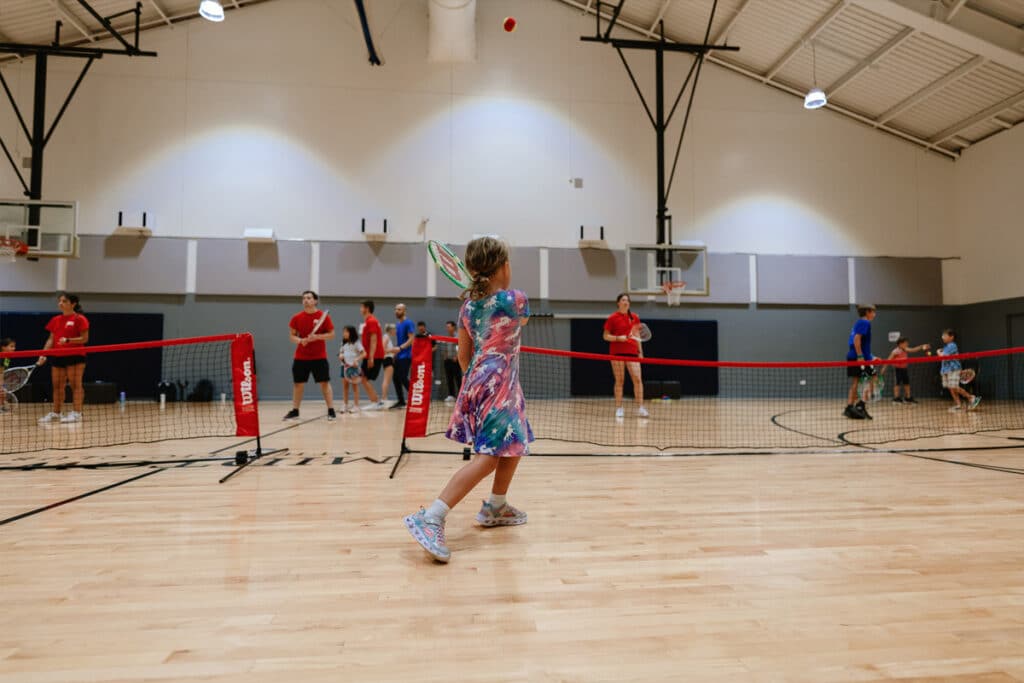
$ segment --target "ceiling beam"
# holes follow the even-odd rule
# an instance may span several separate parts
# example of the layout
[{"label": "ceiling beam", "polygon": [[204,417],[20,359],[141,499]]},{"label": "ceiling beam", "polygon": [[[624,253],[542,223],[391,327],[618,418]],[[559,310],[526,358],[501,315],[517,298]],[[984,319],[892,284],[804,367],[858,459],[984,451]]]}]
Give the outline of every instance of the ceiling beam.
[{"label": "ceiling beam", "polygon": [[883,124],[894,118],[903,112],[976,69],[987,61],[983,56],[975,56],[944,76],[934,81],[898,103],[882,114],[876,119],[879,124]]},{"label": "ceiling beam", "polygon": [[840,77],[826,89],[827,96],[831,97],[848,85],[866,70],[878,62],[890,52],[908,39],[916,32],[914,28],[906,27],[877,50],[853,67]]},{"label": "ceiling beam", "polygon": [[942,13],[941,20],[947,23],[951,21],[955,16],[964,6],[968,0],[954,0],[950,6],[939,10]]},{"label": "ceiling beam", "polygon": [[65,19],[69,23],[85,38],[94,43],[97,39],[68,9],[61,0],[49,0],[51,5],[54,7],[58,14]]},{"label": "ceiling beam", "polygon": [[711,41],[712,44],[723,44],[723,41],[727,39],[730,33],[738,21],[741,15],[747,8],[750,4],[752,0],[743,0],[727,23]]},{"label": "ceiling beam", "polygon": [[158,2],[157,0],[148,0],[154,9],[160,16],[165,23],[169,26],[173,26],[173,25],[168,15]]},{"label": "ceiling beam", "polygon": [[1013,51],[947,23],[941,22],[905,6],[901,3],[893,0],[848,0],[852,3],[867,11],[884,17],[901,25],[913,28],[932,37],[976,55],[980,55],[991,61],[1024,73],[1024,54]]},{"label": "ceiling beam", "polygon": [[1003,111],[1016,106],[1024,101],[1024,90],[1014,95],[943,130],[933,136],[929,140],[929,146],[933,148],[961,132],[977,124],[994,117]]},{"label": "ceiling beam", "polygon": [[664,0],[664,1],[658,12],[656,17],[653,21],[647,32],[648,37],[652,37],[657,33],[656,29],[663,18],[669,7],[672,4],[673,0]]},{"label": "ceiling beam", "polygon": [[847,5],[847,0],[840,0],[789,48],[785,54],[774,64],[762,78],[764,82],[770,81],[784,66],[837,16]]}]

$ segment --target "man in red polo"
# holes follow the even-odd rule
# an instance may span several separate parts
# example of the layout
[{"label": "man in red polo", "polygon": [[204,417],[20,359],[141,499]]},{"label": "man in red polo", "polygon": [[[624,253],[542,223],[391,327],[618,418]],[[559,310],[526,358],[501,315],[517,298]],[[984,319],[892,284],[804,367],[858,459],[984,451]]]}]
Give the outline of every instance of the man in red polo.
[{"label": "man in red polo", "polygon": [[366,300],[361,303],[360,312],[364,319],[361,342],[366,354],[361,364],[363,372],[362,379],[362,385],[370,399],[370,408],[379,409],[385,407],[371,383],[377,379],[385,357],[385,348],[382,329],[378,320],[373,314],[375,306],[373,300]]}]

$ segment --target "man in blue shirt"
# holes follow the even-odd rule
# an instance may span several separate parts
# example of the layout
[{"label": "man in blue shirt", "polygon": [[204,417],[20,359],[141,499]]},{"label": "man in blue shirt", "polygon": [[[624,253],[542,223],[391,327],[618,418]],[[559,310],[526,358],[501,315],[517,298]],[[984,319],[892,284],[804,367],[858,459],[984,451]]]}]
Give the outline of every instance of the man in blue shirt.
[{"label": "man in blue shirt", "polygon": [[[847,361],[869,361],[874,360],[871,350],[871,321],[876,317],[876,306],[869,304],[858,305],[858,312],[859,318],[855,323],[849,335]],[[848,404],[843,414],[846,418],[855,419],[873,419],[867,412],[863,400],[859,400],[857,393],[858,382],[862,376],[874,376],[874,368],[869,365],[849,365],[847,369],[847,374],[850,379],[850,384],[848,394]]]},{"label": "man in blue shirt", "polygon": [[396,329],[396,343],[398,350],[395,358],[393,382],[396,392],[397,402],[390,407],[398,410],[406,405],[404,391],[408,391],[409,385],[409,377],[411,365],[411,348],[415,335],[415,326],[412,321],[406,318],[406,306],[403,302],[395,305],[395,315],[397,320]]}]

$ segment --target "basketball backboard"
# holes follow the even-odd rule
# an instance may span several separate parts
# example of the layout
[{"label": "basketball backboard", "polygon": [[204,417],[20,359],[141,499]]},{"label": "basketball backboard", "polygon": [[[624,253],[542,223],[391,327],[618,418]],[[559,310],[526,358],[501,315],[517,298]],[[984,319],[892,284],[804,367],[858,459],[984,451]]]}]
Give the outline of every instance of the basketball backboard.
[{"label": "basketball backboard", "polygon": [[686,281],[687,286],[682,292],[682,296],[705,296],[709,295],[707,267],[707,254],[705,246],[660,244],[662,245],[627,245],[627,289],[632,294],[660,295],[664,293],[663,286],[668,282]]},{"label": "basketball backboard", "polygon": [[78,258],[77,222],[78,218],[77,202],[45,200],[0,199],[0,237],[16,238],[28,245],[27,257]]}]

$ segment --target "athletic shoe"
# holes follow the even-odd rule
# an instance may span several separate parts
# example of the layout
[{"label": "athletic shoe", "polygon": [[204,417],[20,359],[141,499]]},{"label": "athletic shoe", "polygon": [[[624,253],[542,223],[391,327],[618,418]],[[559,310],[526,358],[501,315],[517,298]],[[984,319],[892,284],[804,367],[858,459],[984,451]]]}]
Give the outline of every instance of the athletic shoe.
[{"label": "athletic shoe", "polygon": [[61,417],[60,420],[61,423],[72,423],[79,422],[83,419],[81,413],[74,411],[70,411],[69,413]]},{"label": "athletic shoe", "polygon": [[855,409],[853,405],[847,405],[843,413],[843,416],[850,419],[865,419],[863,415],[862,415]]},{"label": "athletic shoe", "polygon": [[384,409],[385,407],[385,403],[383,400],[379,400],[376,404],[377,409]]},{"label": "athletic shoe", "polygon": [[49,423],[55,420],[60,420],[62,415],[52,411],[37,421],[41,424]]},{"label": "athletic shoe", "polygon": [[329,408],[327,414],[327,420],[330,421],[334,421],[336,418],[336,414],[335,409],[331,408]]},{"label": "athletic shoe", "polygon": [[895,403],[903,403],[906,401],[901,397],[895,397],[891,400]]},{"label": "athletic shoe", "polygon": [[352,407],[346,409],[346,412],[351,413],[355,413],[360,412],[360,408],[357,404],[356,406]]},{"label": "athletic shoe", "polygon": [[643,418],[649,417],[649,411],[644,407],[642,406],[637,409],[637,416]]},{"label": "athletic shoe", "polygon": [[445,404],[446,403],[451,403],[455,401],[455,397],[450,395],[444,399]]},{"label": "athletic shoe", "polygon": [[616,409],[615,413],[615,417],[618,418],[624,418],[624,408],[620,407]]},{"label": "athletic shoe", "polygon": [[865,403],[862,401],[860,401],[856,404],[854,409],[862,415],[866,419],[871,420],[874,418],[867,412]]},{"label": "athletic shoe", "polygon": [[4,406],[0,406],[0,414],[11,412],[13,410],[5,405]]},{"label": "athletic shoe", "polygon": [[917,402],[915,398],[913,397],[909,397],[904,399],[904,402],[907,403],[916,404]]},{"label": "athletic shoe", "polygon": [[283,418],[284,421],[290,420],[299,419],[299,410],[292,408]]},{"label": "athletic shoe", "polygon": [[968,410],[973,410],[980,404],[981,400],[981,396],[974,396],[971,400],[968,406]]},{"label": "athletic shoe", "polygon": [[953,413],[957,413],[962,412],[963,408],[959,405],[954,405],[956,406],[951,407],[948,412]]},{"label": "athletic shoe", "polygon": [[444,521],[439,522],[426,517],[425,511],[422,507],[419,511],[405,517],[404,522],[409,532],[420,545],[438,561],[446,563],[450,560],[451,553],[446,544],[445,528]]},{"label": "athletic shoe", "polygon": [[[400,401],[393,404],[388,408],[391,410],[395,410],[403,408],[407,405],[404,401]],[[383,407],[383,404],[381,402],[380,407]]]},{"label": "athletic shoe", "polygon": [[476,514],[476,522],[485,527],[508,526],[520,525],[527,523],[527,514],[506,503],[499,508],[494,508],[488,501],[484,501],[481,510]]}]

